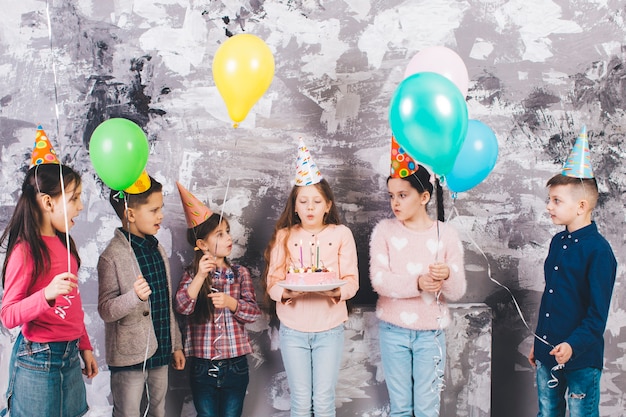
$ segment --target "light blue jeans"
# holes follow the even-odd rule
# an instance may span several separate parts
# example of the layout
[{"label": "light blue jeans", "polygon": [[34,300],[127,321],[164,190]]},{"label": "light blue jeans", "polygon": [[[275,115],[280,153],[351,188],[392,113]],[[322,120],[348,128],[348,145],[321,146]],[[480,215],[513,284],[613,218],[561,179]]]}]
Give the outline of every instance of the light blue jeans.
[{"label": "light blue jeans", "polygon": [[301,332],[287,327],[281,324],[280,331],[280,345],[281,353],[288,380],[291,400],[291,417],[332,417],[336,416],[335,403],[335,391],[342,357],[344,342],[344,329],[343,324],[329,330],[320,332]]},{"label": "light blue jeans", "polygon": [[601,370],[596,368],[585,368],[568,371],[567,366],[561,370],[554,371],[537,361],[536,378],[538,392],[539,410],[538,417],[564,417],[566,412],[566,392],[570,417],[599,417],[600,388]]},{"label": "light blue jeans", "polygon": [[40,343],[27,341],[20,332],[16,340],[10,363],[10,378],[7,395],[11,417],[30,417],[35,416],[58,417],[76,417],[85,415],[88,410],[85,387],[82,375],[78,345],[78,341]]},{"label": "light blue jeans", "polygon": [[443,331],[432,330],[424,331],[410,330],[383,321],[379,322],[379,336],[381,356],[385,378],[390,400],[390,417],[439,417],[440,405],[440,395],[443,385],[443,375],[445,367],[445,335]]}]

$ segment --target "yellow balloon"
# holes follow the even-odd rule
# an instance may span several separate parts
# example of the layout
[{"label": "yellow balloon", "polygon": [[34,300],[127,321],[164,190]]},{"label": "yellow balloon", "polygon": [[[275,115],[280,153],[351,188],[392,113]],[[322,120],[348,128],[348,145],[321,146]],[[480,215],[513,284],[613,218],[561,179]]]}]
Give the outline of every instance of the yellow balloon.
[{"label": "yellow balloon", "polygon": [[214,57],[212,71],[215,84],[227,107],[230,118],[235,122],[235,128],[239,122],[243,121],[252,107],[268,89],[273,79],[275,65],[273,56],[269,48],[262,39],[250,34],[237,34],[225,41],[218,49]]}]

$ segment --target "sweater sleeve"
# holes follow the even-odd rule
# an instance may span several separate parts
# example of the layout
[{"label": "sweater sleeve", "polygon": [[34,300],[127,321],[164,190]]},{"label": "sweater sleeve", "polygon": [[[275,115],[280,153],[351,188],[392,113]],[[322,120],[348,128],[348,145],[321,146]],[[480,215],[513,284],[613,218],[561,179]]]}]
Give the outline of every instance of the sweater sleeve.
[{"label": "sweater sleeve", "polygon": [[111,262],[106,256],[101,256],[97,265],[99,289],[98,306],[98,310],[101,317],[105,322],[113,322],[122,319],[138,307],[139,304],[148,302],[140,299],[132,289],[123,294],[120,293],[120,289],[115,262]]},{"label": "sweater sleeve", "polygon": [[459,238],[456,230],[451,226],[445,223],[440,223],[441,231],[445,241],[445,248],[444,263],[448,265],[450,272],[449,278],[443,282],[442,293],[447,301],[454,301],[458,300],[465,294],[467,286],[466,281],[464,263],[464,253],[462,243]]},{"label": "sweater sleeve", "polygon": [[386,234],[389,228],[385,221],[378,224],[374,229],[371,236],[370,245],[370,278],[373,290],[382,296],[396,298],[413,298],[422,295],[417,286],[418,273],[399,273],[393,272],[390,263],[390,249],[389,242],[391,237]]},{"label": "sweater sleeve", "polygon": [[54,307],[54,304],[51,306],[45,298],[44,288],[28,295],[33,269],[32,263],[27,255],[23,245],[17,245],[12,252],[6,268],[4,290],[0,315],[3,323],[6,328],[11,329],[36,319],[44,312]]},{"label": "sweater sleeve", "polygon": [[355,241],[351,230],[347,227],[341,227],[341,242],[338,255],[339,263],[339,268],[341,275],[340,279],[348,283],[340,287],[341,296],[340,300],[348,300],[355,296],[359,288],[359,283],[358,260]]},{"label": "sweater sleeve", "polygon": [[280,230],[277,234],[274,246],[271,250],[267,277],[267,292],[271,299],[277,302],[281,302],[284,289],[280,286],[275,284],[286,278],[286,255],[284,242],[288,235],[286,230]]}]

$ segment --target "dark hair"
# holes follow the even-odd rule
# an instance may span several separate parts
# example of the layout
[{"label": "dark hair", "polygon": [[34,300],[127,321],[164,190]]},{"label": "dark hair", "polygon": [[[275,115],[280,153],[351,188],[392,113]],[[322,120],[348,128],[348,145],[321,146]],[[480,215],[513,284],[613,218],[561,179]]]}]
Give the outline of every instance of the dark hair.
[{"label": "dark hair", "polygon": [[[190,315],[193,322],[199,324],[205,323],[213,318],[214,310],[213,303],[209,301],[208,296],[210,294],[212,283],[212,278],[210,274],[204,281],[198,295],[194,312]],[[217,213],[213,213],[210,217],[195,227],[187,229],[187,241],[192,247],[196,248],[196,241],[199,239],[203,240],[215,230],[218,228],[221,222],[225,222],[228,227],[228,221]],[[194,250],[194,258],[191,265],[187,270],[192,278],[197,273],[199,263],[204,254],[203,250]],[[230,265],[227,259],[225,258],[226,265]]]},{"label": "dark hair", "polygon": [[[428,191],[432,198],[433,192],[435,190],[436,194],[437,220],[444,221],[445,217],[443,203],[443,191],[439,179],[435,176],[435,186],[430,181],[430,172],[422,165],[418,164],[417,169],[414,173],[406,177],[400,178],[406,181],[421,194]],[[391,176],[387,178],[387,182],[392,178]]]},{"label": "dark hair", "polygon": [[596,178],[582,178],[566,176],[561,174],[557,174],[548,180],[545,187],[560,186],[565,186],[570,185],[584,193],[592,209],[596,206],[599,197],[599,193]]},{"label": "dark hair", "polygon": [[[49,195],[52,199],[62,195],[61,182],[61,174],[66,191],[70,186],[78,187],[81,183],[81,176],[71,168],[65,165],[55,164],[43,164],[32,167],[27,171],[15,209],[4,232],[0,238],[0,246],[6,244],[6,255],[2,271],[2,284],[4,288],[6,268],[11,254],[17,243],[24,242],[28,247],[31,253],[33,263],[32,282],[50,267],[50,256],[41,237],[40,226],[43,216],[37,197],[39,193]],[[73,239],[69,236],[70,251],[80,265],[80,259],[76,248]],[[66,245],[66,233],[56,231],[57,236]]]},{"label": "dark hair", "polygon": [[152,177],[150,177],[151,184],[147,191],[137,194],[133,194],[126,192],[117,191],[112,189],[109,196],[109,202],[124,225],[126,205],[130,208],[135,208],[146,203],[149,197],[156,192],[162,192],[162,184],[157,181]]},{"label": "dark hair", "polygon": [[[301,220],[295,212],[296,199],[298,195],[299,191],[303,187],[294,185],[289,195],[284,209],[276,223],[270,240],[264,252],[265,266],[262,276],[261,283],[264,293],[265,305],[269,307],[270,314],[275,315],[275,302],[271,300],[267,292],[267,277],[272,249],[276,243],[276,238],[279,230],[283,229],[287,229],[288,233],[290,228],[296,225],[301,224]],[[313,184],[317,189],[326,201],[331,203],[330,211],[323,218],[323,224],[342,224],[336,206],[333,192],[328,182],[323,178],[319,183]],[[285,251],[288,251],[287,245],[288,237],[284,239]]]}]

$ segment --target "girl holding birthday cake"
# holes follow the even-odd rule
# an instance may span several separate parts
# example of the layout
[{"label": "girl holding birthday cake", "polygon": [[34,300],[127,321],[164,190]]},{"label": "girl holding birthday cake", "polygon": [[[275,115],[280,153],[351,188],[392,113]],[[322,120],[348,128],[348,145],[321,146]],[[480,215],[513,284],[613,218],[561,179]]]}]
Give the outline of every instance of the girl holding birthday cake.
[{"label": "girl holding birthday cake", "polygon": [[[347,300],[355,295],[359,287],[356,245],[351,230],[341,224],[330,185],[321,175],[302,140],[300,138],[295,184],[291,191],[284,209],[275,226],[273,235],[265,252],[266,267],[264,273],[267,294],[276,305],[276,313],[280,322],[280,349],[288,380],[290,392],[292,417],[330,417],[335,416],[335,391],[344,344],[344,331],[343,324],[348,318]],[[287,281],[288,274],[290,280],[296,276],[321,274],[325,274],[325,280],[318,284],[309,280],[310,285],[294,286]],[[336,278],[334,284],[328,282],[328,274],[335,274]]]}]

